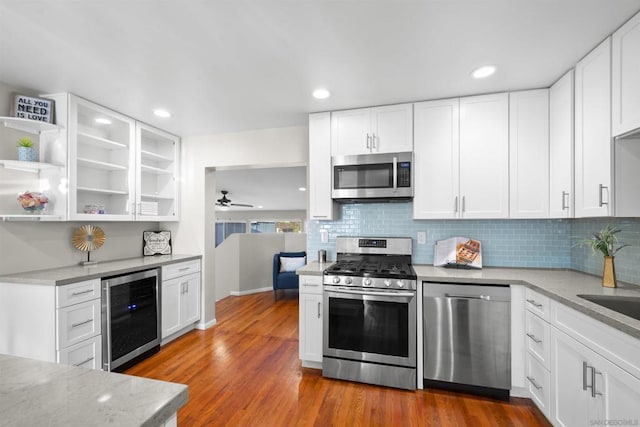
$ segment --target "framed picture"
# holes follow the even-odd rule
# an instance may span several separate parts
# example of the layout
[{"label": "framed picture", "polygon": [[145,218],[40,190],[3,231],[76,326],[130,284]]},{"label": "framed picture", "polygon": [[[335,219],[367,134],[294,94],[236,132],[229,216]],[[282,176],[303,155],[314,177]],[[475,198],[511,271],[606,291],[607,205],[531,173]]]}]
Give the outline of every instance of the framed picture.
[{"label": "framed picture", "polygon": [[14,117],[49,123],[53,123],[53,115],[54,101],[49,99],[31,97],[17,94],[14,96],[13,113]]},{"label": "framed picture", "polygon": [[170,231],[143,231],[143,255],[146,256],[172,254],[171,241],[171,235]]}]

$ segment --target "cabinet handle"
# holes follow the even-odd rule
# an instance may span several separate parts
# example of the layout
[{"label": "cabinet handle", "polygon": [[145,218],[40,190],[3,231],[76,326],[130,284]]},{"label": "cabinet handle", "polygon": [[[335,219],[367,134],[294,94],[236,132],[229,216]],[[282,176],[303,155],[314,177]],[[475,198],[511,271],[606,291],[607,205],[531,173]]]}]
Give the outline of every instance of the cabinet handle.
[{"label": "cabinet handle", "polygon": [[190,267],[183,267],[185,268],[181,268],[180,267],[179,272],[186,271],[190,269]]},{"label": "cabinet handle", "polygon": [[398,163],[398,159],[397,157],[393,157],[393,193],[397,193],[398,183],[397,181],[398,177],[398,169],[397,165]]},{"label": "cabinet handle", "polygon": [[608,194],[608,187],[603,185],[604,184],[599,184],[599,207],[602,207],[609,204],[609,202],[604,202],[603,197],[603,190],[606,189]]},{"label": "cabinet handle", "polygon": [[375,143],[376,139],[375,133],[373,133],[371,137],[372,147],[372,149],[377,149],[376,142]]},{"label": "cabinet handle", "polygon": [[565,203],[566,197],[569,196],[570,193],[563,191],[562,192],[562,210],[570,209],[569,208],[568,202],[566,205]]},{"label": "cabinet handle", "polygon": [[539,339],[538,340],[536,336],[535,338],[535,335],[528,333],[526,333],[527,336],[536,343],[539,344],[541,344],[543,341]]},{"label": "cabinet handle", "polygon": [[534,378],[527,376],[527,380],[538,390],[544,389],[543,388],[543,387],[537,384]]},{"label": "cabinet handle", "polygon": [[181,293],[183,294],[188,293],[188,282],[183,282],[181,285],[182,292]]},{"label": "cabinet handle", "polygon": [[458,213],[459,207],[459,203],[458,196],[455,196],[454,205],[454,213]]},{"label": "cabinet handle", "polygon": [[313,215],[313,218],[326,218],[329,216],[327,215]]},{"label": "cabinet handle", "polygon": [[317,317],[320,318],[321,316],[321,304],[319,301],[318,304]]},{"label": "cabinet handle", "polygon": [[526,301],[532,305],[539,309],[542,309],[543,307],[543,305],[536,302],[535,300],[531,299],[527,299]]},{"label": "cabinet handle", "polygon": [[93,318],[77,323],[71,325],[71,328],[75,328],[89,323],[93,322]]},{"label": "cabinet handle", "polygon": [[369,149],[371,148],[370,143],[370,136],[368,132],[366,135],[366,148]]},{"label": "cabinet handle", "polygon": [[85,294],[93,292],[93,289],[88,289],[88,290],[77,292],[72,292],[71,296],[76,296]]},{"label": "cabinet handle", "polygon": [[94,360],[94,357],[91,357],[79,363],[75,364],[72,365],[74,366],[81,366],[85,364]]},{"label": "cabinet handle", "polygon": [[466,203],[465,196],[462,196],[462,205],[461,209],[462,213],[464,213],[466,209]]},{"label": "cabinet handle", "polygon": [[[588,385],[587,375],[587,371],[588,369],[592,369],[593,371],[593,367],[588,366],[587,362],[583,362],[583,390],[587,391],[588,387],[593,389],[593,383],[592,385]],[[593,377],[592,375],[592,379],[593,381]],[[592,393],[593,395],[593,391],[592,389]]]},{"label": "cabinet handle", "polygon": [[597,396],[602,396],[602,393],[597,391],[596,382],[596,375],[602,375],[602,372],[598,371],[593,367],[592,366],[591,377],[591,395],[594,399]]}]

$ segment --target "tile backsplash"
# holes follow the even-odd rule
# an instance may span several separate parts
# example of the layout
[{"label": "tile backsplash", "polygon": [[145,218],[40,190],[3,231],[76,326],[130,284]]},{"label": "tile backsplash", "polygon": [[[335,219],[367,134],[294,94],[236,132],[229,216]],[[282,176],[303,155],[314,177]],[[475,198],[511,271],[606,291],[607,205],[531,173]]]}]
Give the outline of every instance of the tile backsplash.
[{"label": "tile backsplash", "polygon": [[[570,268],[600,275],[602,270],[602,256],[592,255],[590,250],[575,246],[576,237],[587,237],[593,232],[599,230],[610,221],[618,225],[623,229],[619,235],[621,242],[633,245],[623,249],[616,257],[616,271],[619,280],[640,284],[640,219],[622,219],[614,218],[592,219],[470,220],[412,220],[412,203],[366,203],[362,204],[344,204],[340,206],[340,219],[333,221],[309,221],[307,246],[310,259],[314,259],[318,249],[327,249],[327,259],[335,260],[335,237],[340,236],[370,236],[374,237],[393,236],[413,237],[413,263],[418,264],[433,264],[435,241],[456,236],[468,237],[480,240],[483,246],[483,265],[501,267],[555,268]],[[416,239],[418,231],[426,232],[426,244],[419,245]],[[320,230],[327,230],[329,239],[327,243],[322,243]]]}]

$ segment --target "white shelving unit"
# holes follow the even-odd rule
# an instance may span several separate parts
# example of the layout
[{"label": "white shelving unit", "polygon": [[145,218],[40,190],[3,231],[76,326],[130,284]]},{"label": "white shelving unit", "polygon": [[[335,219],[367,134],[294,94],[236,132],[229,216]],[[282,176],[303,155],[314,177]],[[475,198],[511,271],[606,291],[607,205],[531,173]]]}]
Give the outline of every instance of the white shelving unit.
[{"label": "white shelving unit", "polygon": [[[16,159],[17,151],[9,144],[3,144],[4,149],[0,153],[0,220],[26,220],[57,221],[66,219],[66,147],[67,147],[65,126],[19,118],[9,117],[0,117],[0,141],[7,141],[16,140],[26,134],[34,140],[35,146],[39,154],[39,162],[20,161]],[[49,202],[44,210],[39,213],[32,213],[24,211],[17,200],[17,196],[26,191],[33,191],[42,192],[49,198]]]},{"label": "white shelving unit", "polygon": [[178,205],[179,195],[177,182],[179,159],[179,138],[175,136],[141,123],[136,123],[136,139],[138,147],[137,154],[138,172],[136,180],[137,184],[137,217],[142,220],[175,221],[179,220],[178,211]]}]

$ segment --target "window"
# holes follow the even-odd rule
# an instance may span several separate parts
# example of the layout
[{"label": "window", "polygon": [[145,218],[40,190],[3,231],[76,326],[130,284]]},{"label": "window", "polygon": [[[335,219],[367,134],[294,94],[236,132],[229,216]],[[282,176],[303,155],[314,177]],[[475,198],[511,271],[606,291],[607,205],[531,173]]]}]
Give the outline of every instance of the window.
[{"label": "window", "polygon": [[267,221],[251,221],[251,233],[272,233],[293,232],[298,233],[302,231],[302,221],[298,220],[286,221]]},{"label": "window", "polygon": [[232,234],[237,233],[246,233],[246,222],[218,221],[217,221],[215,225],[215,247],[218,247],[226,238]]}]

